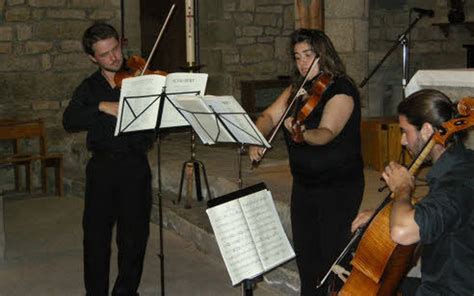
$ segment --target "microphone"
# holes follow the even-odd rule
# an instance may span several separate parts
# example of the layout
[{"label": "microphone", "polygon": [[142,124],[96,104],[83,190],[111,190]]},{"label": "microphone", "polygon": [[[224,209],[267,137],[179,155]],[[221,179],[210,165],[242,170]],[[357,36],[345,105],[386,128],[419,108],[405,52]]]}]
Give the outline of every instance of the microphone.
[{"label": "microphone", "polygon": [[412,8],[413,11],[417,13],[421,16],[427,16],[431,18],[434,16],[434,11],[430,9],[414,8]]}]

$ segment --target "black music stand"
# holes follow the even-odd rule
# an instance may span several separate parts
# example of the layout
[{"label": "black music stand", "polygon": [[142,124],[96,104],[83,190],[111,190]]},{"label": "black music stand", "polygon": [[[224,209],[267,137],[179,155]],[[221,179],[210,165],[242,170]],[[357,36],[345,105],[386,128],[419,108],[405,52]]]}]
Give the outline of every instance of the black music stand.
[{"label": "black music stand", "polygon": [[[116,128],[115,135],[122,133],[133,131],[154,130],[157,141],[157,178],[158,190],[157,194],[158,198],[159,226],[159,244],[160,248],[158,256],[160,259],[160,269],[161,295],[165,296],[165,285],[164,276],[165,272],[164,265],[163,226],[162,192],[161,163],[161,132],[162,128],[163,112],[165,108],[165,102],[173,106],[169,96],[170,95],[198,94],[202,91],[189,91],[166,93],[166,86],[163,86],[160,94],[151,94],[136,96],[123,96],[120,101],[119,108],[119,114]],[[154,128],[149,128],[152,122]],[[139,108],[134,108],[136,104]],[[153,116],[157,119],[153,121]],[[124,85],[121,87],[123,92]],[[144,103],[139,101],[145,101],[145,105]],[[167,126],[163,128],[173,127]]]}]

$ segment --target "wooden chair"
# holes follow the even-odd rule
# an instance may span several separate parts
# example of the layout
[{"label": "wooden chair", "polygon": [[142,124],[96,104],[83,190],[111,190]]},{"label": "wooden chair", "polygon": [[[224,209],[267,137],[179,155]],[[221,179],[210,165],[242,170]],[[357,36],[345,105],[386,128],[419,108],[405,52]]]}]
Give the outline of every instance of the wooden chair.
[{"label": "wooden chair", "polygon": [[[0,167],[13,166],[15,175],[15,189],[20,191],[20,175],[19,166],[25,166],[25,184],[28,192],[32,193],[33,187],[31,178],[32,172],[32,165],[33,161],[40,161],[41,165],[41,182],[43,194],[48,192],[48,168],[53,168],[55,172],[55,193],[59,196],[63,196],[63,158],[61,153],[48,153],[47,148],[44,124],[41,119],[28,121],[19,121],[4,119],[0,121],[0,140],[9,141],[13,143],[13,154],[0,155]],[[22,151],[21,142],[26,139],[37,139],[39,142],[39,151],[34,153]]]}]

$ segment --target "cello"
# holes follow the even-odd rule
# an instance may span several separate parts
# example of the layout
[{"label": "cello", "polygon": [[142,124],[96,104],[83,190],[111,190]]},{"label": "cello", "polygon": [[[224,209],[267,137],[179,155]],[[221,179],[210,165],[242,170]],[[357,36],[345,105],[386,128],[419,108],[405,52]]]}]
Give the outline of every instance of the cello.
[{"label": "cello", "polygon": [[[340,268],[339,264],[348,253],[352,246],[359,241],[355,254],[351,262],[352,269],[338,295],[344,296],[349,295],[395,295],[400,282],[413,263],[414,254],[417,244],[405,246],[393,242],[390,235],[390,217],[392,206],[392,192],[377,209],[366,225],[358,229],[347,246],[318,286],[326,280],[330,273]],[[446,145],[447,140],[455,133],[466,129],[474,125],[474,98],[468,97],[462,99],[457,105],[457,109],[460,116],[442,124],[441,128],[436,131],[409,167],[410,174],[415,175],[426,157],[428,156],[435,144]],[[413,204],[420,200],[412,200]]]}]

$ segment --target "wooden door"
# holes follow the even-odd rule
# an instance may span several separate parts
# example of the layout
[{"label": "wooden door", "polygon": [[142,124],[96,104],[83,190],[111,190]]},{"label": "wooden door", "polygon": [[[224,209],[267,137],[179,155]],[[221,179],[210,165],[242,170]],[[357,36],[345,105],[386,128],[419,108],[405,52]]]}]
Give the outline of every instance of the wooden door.
[{"label": "wooden door", "polygon": [[140,9],[141,41],[142,53],[145,58],[148,58],[168,14],[172,4],[177,4],[152,58],[149,69],[153,70],[162,70],[170,73],[171,72],[183,71],[182,67],[186,67],[185,12],[185,0],[140,0]]}]

